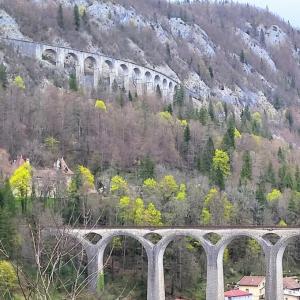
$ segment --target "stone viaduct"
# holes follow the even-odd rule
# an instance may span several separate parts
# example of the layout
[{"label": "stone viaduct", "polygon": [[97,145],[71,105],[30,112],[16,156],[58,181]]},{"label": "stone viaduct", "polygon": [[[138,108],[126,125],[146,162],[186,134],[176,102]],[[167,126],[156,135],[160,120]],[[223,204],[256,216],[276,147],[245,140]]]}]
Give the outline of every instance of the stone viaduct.
[{"label": "stone viaduct", "polygon": [[[266,275],[266,285],[265,289],[266,295],[265,300],[283,300],[283,277],[282,262],[284,251],[288,244],[295,238],[300,236],[300,228],[281,228],[237,227],[227,228],[189,227],[133,228],[108,228],[105,227],[97,229],[50,229],[47,233],[48,236],[60,234],[70,236],[78,241],[83,247],[87,255],[88,261],[88,270],[89,286],[92,291],[96,289],[99,276],[104,273],[104,251],[113,238],[119,236],[129,236],[136,240],[142,245],[146,252],[148,261],[147,300],[165,300],[164,267],[163,263],[164,253],[169,243],[179,237],[190,237],[200,242],[206,254],[207,264],[207,279],[206,300],[224,300],[223,254],[226,247],[235,239],[242,237],[248,237],[257,241],[261,247],[265,257]],[[100,240],[96,243],[92,243],[86,236],[91,233],[99,236]],[[210,234],[218,235],[219,239],[216,243],[212,243],[209,238]],[[159,237],[159,241],[154,244],[148,239],[153,234]],[[276,237],[276,240],[271,239],[270,236]]]},{"label": "stone viaduct", "polygon": [[180,84],[178,80],[170,77],[156,70],[146,67],[141,66],[129,61],[114,58],[100,54],[77,50],[60,46],[56,46],[22,40],[7,38],[0,38],[3,42],[12,46],[21,55],[37,59],[41,61],[46,61],[50,64],[56,67],[66,71],[70,74],[75,74],[79,84],[96,88],[101,84],[112,88],[115,83],[120,88],[124,88],[135,92],[139,95],[155,93],[159,87],[163,97],[167,99],[172,99],[176,87]]}]

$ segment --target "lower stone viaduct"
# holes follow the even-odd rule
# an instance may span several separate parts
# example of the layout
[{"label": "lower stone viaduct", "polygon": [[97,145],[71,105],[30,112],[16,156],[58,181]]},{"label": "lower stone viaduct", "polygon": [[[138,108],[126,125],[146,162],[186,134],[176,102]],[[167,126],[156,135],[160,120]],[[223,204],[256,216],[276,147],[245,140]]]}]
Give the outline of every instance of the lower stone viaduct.
[{"label": "lower stone viaduct", "polygon": [[79,84],[96,88],[101,84],[112,88],[113,84],[117,84],[119,88],[136,92],[138,95],[155,93],[159,87],[162,97],[172,99],[175,90],[180,83],[178,79],[172,78],[154,69],[138,65],[132,62],[114,58],[100,54],[83,51],[60,46],[56,46],[40,43],[17,39],[5,38],[1,37],[0,40],[7,44],[11,45],[17,52],[24,56],[30,57],[42,61],[46,61],[50,64],[56,67],[66,71],[70,74],[75,74]]},{"label": "lower stone viaduct", "polygon": [[[89,282],[89,286],[92,291],[96,289],[99,278],[104,272],[104,251],[114,237],[127,236],[136,240],[142,245],[146,252],[148,261],[147,290],[147,300],[165,300],[164,267],[163,263],[164,253],[168,245],[178,237],[187,237],[192,238],[200,242],[206,254],[207,264],[207,277],[206,300],[224,300],[223,254],[227,246],[234,240],[238,238],[245,237],[251,238],[257,241],[261,247],[265,257],[266,275],[265,300],[283,300],[283,277],[282,260],[285,249],[292,240],[300,236],[300,228],[278,228],[241,227],[225,228],[189,227],[135,228],[108,228],[104,227],[97,229],[51,229],[47,232],[51,235],[55,235],[60,234],[70,236],[75,239],[81,244],[87,255],[88,261],[87,265]],[[93,243],[86,237],[91,233],[100,236],[98,243]],[[159,237],[158,243],[152,243],[149,238],[153,234]],[[211,234],[218,235],[219,239],[216,243],[212,243],[210,238]],[[270,235],[275,236],[277,241],[270,239]]]}]

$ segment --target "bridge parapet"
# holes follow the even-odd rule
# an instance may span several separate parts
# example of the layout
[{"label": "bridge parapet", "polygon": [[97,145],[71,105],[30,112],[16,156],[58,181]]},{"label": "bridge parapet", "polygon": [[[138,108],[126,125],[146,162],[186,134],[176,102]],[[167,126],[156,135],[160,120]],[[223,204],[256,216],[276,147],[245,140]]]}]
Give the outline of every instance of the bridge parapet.
[{"label": "bridge parapet", "polygon": [[[99,277],[104,273],[104,251],[113,238],[119,236],[128,236],[139,241],[147,253],[148,263],[147,300],[165,300],[165,294],[163,258],[167,246],[178,237],[190,237],[200,242],[206,254],[207,262],[207,281],[206,300],[224,300],[223,254],[226,248],[233,240],[242,237],[247,237],[256,240],[260,245],[265,256],[266,272],[266,300],[283,300],[283,283],[282,260],[285,249],[292,239],[300,236],[300,228],[267,228],[247,227],[219,228],[176,228],[172,227],[168,228],[164,227],[160,228],[139,228],[135,227],[131,228],[122,227],[118,228],[104,228],[84,229],[65,229],[49,231],[50,235],[60,233],[58,234],[67,235],[77,238],[86,250],[89,261],[89,268],[90,289],[95,291]],[[86,238],[91,233],[101,236],[99,240],[95,245]],[[148,237],[153,234],[161,238],[154,245]],[[211,233],[220,238],[214,243],[208,238]],[[277,237],[276,241],[272,241],[268,238],[270,234]]]},{"label": "bridge parapet", "polygon": [[[112,83],[117,77],[121,78],[125,71],[128,79],[124,80],[121,85],[127,90],[135,91],[138,95],[156,93],[157,89],[160,89],[164,98],[168,101],[172,100],[175,90],[181,83],[177,78],[173,78],[161,72],[146,66],[142,66],[130,61],[110,57],[102,54],[79,50],[61,46],[51,45],[44,43],[0,37],[0,40],[12,46],[19,54],[43,61],[47,61],[55,67],[65,69],[66,58],[70,55],[74,57],[77,62],[77,66],[75,71],[79,84],[86,85],[88,81],[85,80],[86,72],[86,63],[88,59],[94,62],[92,77],[94,89],[98,87],[100,79],[109,76],[110,86],[112,88]],[[187,89],[188,95],[192,95],[192,92]]]}]

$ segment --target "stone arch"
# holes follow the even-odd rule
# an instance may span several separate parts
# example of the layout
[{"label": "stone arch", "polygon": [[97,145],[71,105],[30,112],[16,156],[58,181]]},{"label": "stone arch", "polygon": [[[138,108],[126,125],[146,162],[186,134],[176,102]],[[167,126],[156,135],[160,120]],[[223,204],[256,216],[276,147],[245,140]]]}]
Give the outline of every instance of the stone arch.
[{"label": "stone arch", "polygon": [[207,241],[207,242],[213,245],[215,245],[223,238],[220,235],[214,232],[209,232],[207,233],[202,237]]},{"label": "stone arch", "polygon": [[97,63],[96,58],[92,56],[89,56],[84,59],[84,75],[94,75],[97,65]]},{"label": "stone arch", "polygon": [[50,48],[47,48],[43,51],[42,56],[42,60],[44,60],[48,62],[53,65],[57,65],[57,53],[54,49]]},{"label": "stone arch", "polygon": [[[284,274],[285,265],[287,264],[286,257],[284,257],[288,254],[287,252],[292,245],[292,242],[297,242],[298,245],[296,246],[298,250],[300,248],[299,243],[300,245],[300,233],[294,233],[287,236],[283,237],[276,243],[275,247],[279,248],[278,249],[278,259],[282,264],[282,271]],[[297,262],[298,268],[300,265],[300,253],[298,253],[297,258]],[[293,272],[294,271],[289,268],[288,273],[291,271]]]},{"label": "stone arch", "polygon": [[102,236],[99,234],[94,232],[90,232],[86,234],[85,233],[84,238],[87,240],[91,243],[95,245],[102,239]]},{"label": "stone arch", "polygon": [[266,242],[271,244],[274,245],[279,241],[281,237],[278,234],[274,233],[267,233],[261,237],[264,239],[262,240],[266,241]]},{"label": "stone arch", "polygon": [[141,79],[141,70],[137,67],[136,66],[133,70],[133,77],[136,81],[137,80]]},{"label": "stone arch", "polygon": [[[109,244],[113,241],[113,239],[118,237],[127,238],[129,237],[131,240],[137,243],[141,246],[141,257],[147,259],[147,263],[145,267],[149,270],[149,266],[151,266],[152,258],[152,247],[153,247],[152,243],[147,240],[141,235],[126,231],[118,230],[117,231],[105,234],[103,234],[103,238],[96,245],[99,250],[98,265],[102,266],[101,272],[104,276],[104,265],[110,265],[109,261],[105,257],[105,252],[109,250],[108,248]],[[143,280],[147,281],[147,287],[148,295],[152,294],[152,287],[151,282],[149,276]],[[134,247],[134,256],[136,259],[136,251],[139,249],[136,247]],[[109,252],[110,258],[113,252]],[[125,249],[121,248],[121,252]],[[145,252],[145,257],[143,255]]]},{"label": "stone arch", "polygon": [[[236,272],[239,271],[241,276],[256,275],[267,276],[267,263],[266,258],[268,254],[270,244],[262,238],[259,232],[254,232],[250,231],[244,231],[231,234],[227,234],[215,245],[219,248],[218,255],[218,259],[224,262],[223,269],[223,278],[225,278],[231,268]],[[224,260],[224,254],[226,249],[228,249],[228,256],[229,260],[227,262],[228,266]],[[238,248],[233,244],[237,242],[240,247],[242,241],[246,243],[246,247],[241,247]],[[247,244],[251,241],[255,241],[259,246],[257,249],[255,244]],[[248,252],[252,245],[254,252]],[[248,259],[248,263],[244,262]],[[245,269],[245,265],[247,265],[247,269]],[[257,269],[255,267],[256,265]]]},{"label": "stone arch", "polygon": [[171,80],[169,83],[169,90],[172,91],[173,87],[173,82]]},{"label": "stone arch", "polygon": [[147,233],[145,236],[144,234],[144,238],[145,238],[149,241],[154,244],[157,244],[162,238],[162,236],[158,233],[154,232],[151,232]]},{"label": "stone arch", "polygon": [[[167,291],[167,284],[165,284],[165,279],[167,282],[167,274],[165,268],[166,266],[165,261],[167,248],[173,243],[176,245],[176,240],[180,239],[180,240],[189,238],[200,243],[200,247],[203,251],[202,255],[204,255],[205,265],[207,264],[207,259],[209,248],[208,243],[203,239],[201,235],[198,235],[191,232],[181,232],[173,233],[165,235],[161,241],[156,244],[157,254],[157,262],[160,274],[159,279],[161,288],[160,289],[160,299],[165,299]],[[207,265],[204,270],[205,282],[207,279]]]},{"label": "stone arch", "polygon": [[75,74],[76,73],[76,69],[78,65],[79,61],[78,57],[75,53],[71,52],[70,52],[66,54],[64,61],[64,68],[71,73]]},{"label": "stone arch", "polygon": [[163,89],[167,89],[167,84],[168,86],[167,81],[167,80],[168,79],[164,78],[162,83]]},{"label": "stone arch", "polygon": [[122,76],[128,76],[129,70],[128,66],[124,63],[123,63],[121,64],[120,64],[119,68],[118,72],[119,70],[119,75]]},{"label": "stone arch", "polygon": [[146,71],[145,74],[145,79],[147,83],[151,81],[152,75],[150,71]]},{"label": "stone arch", "polygon": [[159,75],[155,75],[154,79],[154,83],[155,85],[159,85],[160,84],[160,80],[161,80]]},{"label": "stone arch", "polygon": [[108,69],[108,71],[111,71],[113,68],[113,62],[111,60],[107,59],[104,61],[103,67],[104,69]]}]

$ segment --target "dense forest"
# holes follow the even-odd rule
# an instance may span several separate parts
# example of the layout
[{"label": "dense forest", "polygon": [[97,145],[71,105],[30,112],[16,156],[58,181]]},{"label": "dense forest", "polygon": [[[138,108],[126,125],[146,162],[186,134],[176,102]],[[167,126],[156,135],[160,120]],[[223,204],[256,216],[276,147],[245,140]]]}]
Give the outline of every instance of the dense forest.
[{"label": "dense forest", "polygon": [[[300,158],[299,147],[300,121],[298,116],[299,68],[296,61],[282,61],[290,48],[284,46],[271,50],[278,72],[262,67],[258,58],[240,41],[229,45],[231,40],[225,38],[224,31],[241,26],[247,18],[258,27],[263,21],[266,26],[277,25],[293,38],[295,50],[299,42],[298,33],[288,24],[269,13],[249,6],[200,3],[179,5],[158,1],[114,1],[127,8],[134,7],[135,11],[147,18],[179,17],[204,28],[218,49],[227,49],[216,53],[216,58],[196,57],[183,46],[182,53],[176,53],[185,42],[178,37],[172,41],[178,44],[161,51],[162,45],[153,34],[138,28],[117,24],[109,41],[103,32],[98,32],[89,15],[77,5],[67,8],[52,1],[46,7],[29,1],[2,1],[0,7],[17,20],[23,34],[36,40],[52,42],[58,35],[72,46],[80,48],[92,36],[95,46],[105,52],[131,59],[142,64],[145,57],[151,64],[162,65],[166,62],[182,81],[188,72],[196,72],[210,89],[220,85],[250,87],[256,92],[263,89],[268,98],[263,108],[243,99],[242,105],[224,101],[213,94],[198,103],[186,95],[183,86],[177,89],[172,101],[165,102],[160,93],[144,96],[123,89],[86,91],[76,83],[76,79],[51,67],[47,64],[23,57],[5,44],[0,45],[0,298],[8,299],[146,299],[147,263],[145,252],[137,241],[127,237],[115,237],[106,251],[105,282],[97,296],[89,294],[86,285],[86,255],[77,242],[69,239],[57,248],[54,240],[42,238],[43,229],[48,228],[108,226],[238,225],[299,226],[300,200]],[[206,261],[204,250],[198,242],[190,238],[182,238],[172,242],[167,248],[164,260],[166,291],[166,298],[205,299]],[[233,240],[225,251],[224,260],[225,287],[229,289],[244,275],[265,275],[263,251],[256,241],[246,238]],[[287,246],[284,256],[284,274],[298,276],[300,271],[300,239]],[[266,90],[251,72],[245,75],[241,70],[243,63],[259,70],[275,88]],[[146,56],[138,55],[129,46],[128,38],[137,42]],[[227,60],[231,53],[238,53],[238,60]],[[94,243],[97,236],[86,236]],[[195,57],[189,63],[189,56]]]}]

